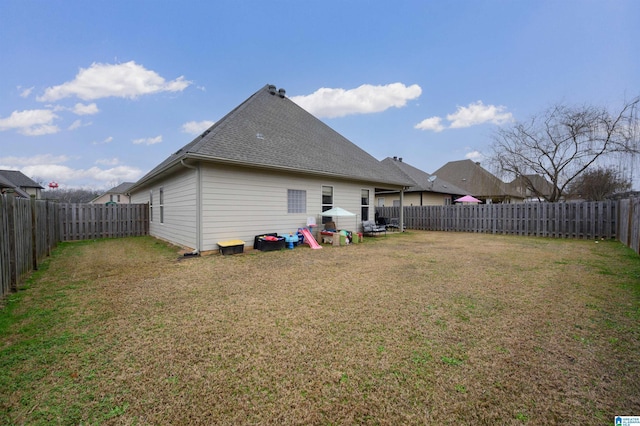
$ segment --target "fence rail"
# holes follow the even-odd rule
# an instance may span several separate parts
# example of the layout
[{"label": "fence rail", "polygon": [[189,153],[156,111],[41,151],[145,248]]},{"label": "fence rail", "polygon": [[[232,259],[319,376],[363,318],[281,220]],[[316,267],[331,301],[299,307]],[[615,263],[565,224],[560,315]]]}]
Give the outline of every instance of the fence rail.
[{"label": "fence rail", "polygon": [[632,248],[636,253],[640,253],[640,198],[634,198],[632,199],[620,200],[619,209],[619,221],[618,230],[619,234],[618,239],[623,243]]},{"label": "fence rail", "polygon": [[[563,238],[592,239],[609,239],[616,238],[640,254],[640,199],[635,199],[572,203],[535,203],[437,206],[403,206],[404,225],[408,229],[442,231],[471,232]],[[400,218],[400,207],[376,207],[376,215],[387,218]]]},{"label": "fence rail", "polygon": [[[409,229],[441,231],[474,232],[562,238],[611,239],[616,238],[640,254],[640,198],[615,201],[572,203],[540,203],[438,206],[404,206],[403,213],[405,226]],[[26,272],[37,269],[38,264],[59,241],[149,235],[148,205],[144,204],[132,204],[111,206],[84,204],[60,204],[50,201],[21,199],[10,195],[0,195],[0,298],[16,289]],[[389,218],[400,218],[400,207],[378,207],[375,212],[379,216]]]},{"label": "fence rail", "polygon": [[67,241],[91,239],[148,235],[148,209],[146,204],[103,205],[99,204],[58,204],[59,217],[60,241]]},{"label": "fence rail", "polygon": [[149,230],[148,215],[148,206],[144,204],[113,205],[113,206],[85,204],[59,204],[52,201],[18,198],[6,194],[0,196],[0,299],[12,291],[16,291],[25,274],[33,270],[37,270],[38,265],[60,241],[69,241],[87,239],[148,235]]}]

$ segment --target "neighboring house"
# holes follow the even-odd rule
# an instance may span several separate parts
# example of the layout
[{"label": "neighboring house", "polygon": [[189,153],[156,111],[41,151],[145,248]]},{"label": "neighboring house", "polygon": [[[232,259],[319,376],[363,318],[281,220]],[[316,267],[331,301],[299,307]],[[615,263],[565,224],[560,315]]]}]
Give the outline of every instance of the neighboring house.
[{"label": "neighboring house", "polygon": [[480,166],[480,162],[474,162],[471,160],[461,160],[449,162],[437,170],[433,174],[467,191],[467,194],[483,201],[483,203],[504,203],[523,202],[524,196],[518,193],[497,177]]},{"label": "neighboring house", "polygon": [[12,190],[16,196],[27,198],[33,196],[37,199],[41,199],[41,192],[44,188],[40,185],[19,171],[11,170],[0,170],[0,192],[4,193]]},{"label": "neighboring house", "polygon": [[[403,205],[408,206],[441,205],[448,205],[453,204],[453,199],[466,195],[466,191],[442,179],[436,175],[431,175],[404,162],[402,158],[394,157],[392,158],[388,157],[382,160],[382,164],[394,170],[395,174],[399,173],[406,179],[412,182],[412,185],[404,191],[403,201]],[[400,204],[400,191],[381,191],[376,194],[376,206],[381,207],[396,206]]]},{"label": "neighboring house", "polygon": [[150,234],[198,252],[218,249],[217,242],[239,239],[251,246],[256,235],[272,232],[287,234],[307,225],[308,218],[313,218],[318,225],[333,218],[320,218],[319,213],[338,206],[358,215],[352,218],[336,218],[344,228],[353,230],[361,221],[374,218],[374,196],[376,189],[400,190],[411,184],[401,179],[390,179],[380,162],[287,98],[284,90],[268,84],[258,91],[195,139],[170,156],[130,188],[131,203],[150,203]]},{"label": "neighboring house", "polygon": [[518,177],[508,184],[512,187],[510,188],[519,194],[523,197],[525,202],[537,202],[544,201],[550,197],[553,191],[553,185],[542,176],[535,174],[530,175],[523,175]]},{"label": "neighboring house", "polygon": [[130,203],[130,198],[128,192],[130,188],[134,185],[134,182],[125,182],[111,189],[92,200],[90,203],[95,204],[102,204],[111,203],[122,204],[126,204]]}]

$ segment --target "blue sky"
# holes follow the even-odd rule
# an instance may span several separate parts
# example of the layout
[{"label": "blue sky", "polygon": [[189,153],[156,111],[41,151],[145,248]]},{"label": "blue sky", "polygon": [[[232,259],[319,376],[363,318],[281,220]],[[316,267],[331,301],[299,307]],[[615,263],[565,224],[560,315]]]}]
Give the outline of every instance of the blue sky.
[{"label": "blue sky", "polygon": [[614,108],[640,94],[640,0],[592,0],[314,1],[62,1],[0,0],[0,169],[17,169],[42,182],[56,181],[63,187],[106,189],[124,181],[134,181],[268,83],[286,89],[286,95],[378,159],[396,156],[430,174],[449,161],[470,158],[481,162],[489,153],[492,132],[514,120],[525,120],[556,102],[575,104],[590,103]]}]

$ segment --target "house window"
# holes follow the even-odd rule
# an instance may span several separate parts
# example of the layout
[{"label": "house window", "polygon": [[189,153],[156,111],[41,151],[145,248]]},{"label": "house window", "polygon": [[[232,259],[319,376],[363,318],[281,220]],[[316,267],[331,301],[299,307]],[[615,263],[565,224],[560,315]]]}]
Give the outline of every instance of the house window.
[{"label": "house window", "polygon": [[[333,207],[333,187],[329,186],[322,186],[322,208],[321,206],[323,212],[329,210]],[[328,216],[322,216],[322,224],[332,221],[332,217]]]},{"label": "house window", "polygon": [[384,207],[385,198],[383,197],[379,197],[378,200],[378,207]]},{"label": "house window", "polygon": [[159,190],[159,199],[160,217],[160,223],[164,223],[164,189],[161,187]]},{"label": "house window", "polygon": [[444,197],[444,205],[450,205],[452,204],[452,200],[450,196],[446,196],[448,197]]},{"label": "house window", "polygon": [[110,194],[110,201],[113,202],[113,194]]},{"label": "house window", "polygon": [[117,196],[117,201],[119,204],[121,200],[121,196],[119,193]]},{"label": "house window", "polygon": [[150,190],[149,195],[149,216],[150,222],[153,222],[153,190]]},{"label": "house window", "polygon": [[299,190],[287,189],[288,201],[288,213],[306,213],[306,190]]},{"label": "house window", "polygon": [[369,190],[367,189],[362,189],[361,192],[361,216],[363,221],[368,220],[369,216]]}]

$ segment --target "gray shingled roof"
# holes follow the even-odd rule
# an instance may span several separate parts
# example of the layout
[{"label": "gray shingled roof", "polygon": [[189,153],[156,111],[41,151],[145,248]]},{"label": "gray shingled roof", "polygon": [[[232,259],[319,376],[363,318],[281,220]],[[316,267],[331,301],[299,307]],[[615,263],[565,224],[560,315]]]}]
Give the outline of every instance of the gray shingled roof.
[{"label": "gray shingled roof", "polygon": [[433,173],[446,180],[467,191],[467,194],[477,197],[483,197],[488,198],[493,197],[516,196],[521,197],[521,195],[509,190],[504,182],[471,160],[461,160],[449,162]]},{"label": "gray shingled roof", "polygon": [[105,193],[107,194],[126,194],[129,189],[136,183],[133,182],[123,182],[115,187],[110,189]]},{"label": "gray shingled roof", "polygon": [[266,85],[199,136],[172,155],[137,182],[135,187],[143,184],[185,159],[193,158],[206,161],[226,163],[252,167],[274,169],[330,176],[381,184],[408,185],[406,181],[389,175],[379,161],[335,131],[286,97],[271,93],[270,86]]},{"label": "gray shingled roof", "polygon": [[13,188],[16,186],[11,181],[7,179],[0,173],[0,188]]},{"label": "gray shingled roof", "polygon": [[[523,187],[532,191],[532,196],[536,196],[533,193],[533,189],[534,188],[541,194],[548,196],[553,192],[553,184],[544,177],[540,175],[536,174],[530,174],[521,176],[515,179],[509,183],[510,187],[515,191],[518,191],[518,188]],[[532,185],[534,187],[532,188],[528,188]]]},{"label": "gray shingled roof", "polygon": [[[388,157],[381,161],[385,165],[397,170],[414,183],[406,192],[431,192],[456,195],[465,195],[468,193],[463,189],[450,183],[436,175],[431,175],[423,171],[408,164],[400,159]],[[433,176],[435,176],[433,181],[428,180]]]},{"label": "gray shingled roof", "polygon": [[14,191],[16,195],[21,196],[19,197],[29,198],[29,195],[24,191],[11,182],[7,179],[1,175],[0,176],[0,190],[5,189],[10,189]]},{"label": "gray shingled roof", "polygon": [[8,188],[13,189],[18,196],[26,198],[30,197],[28,193],[21,188],[38,188],[42,189],[42,187],[34,181],[26,176],[21,171],[5,170],[0,170],[0,188]]},{"label": "gray shingled roof", "polygon": [[13,170],[0,170],[0,175],[13,184],[18,187],[25,188],[36,188],[43,189],[43,187],[19,171]]}]

